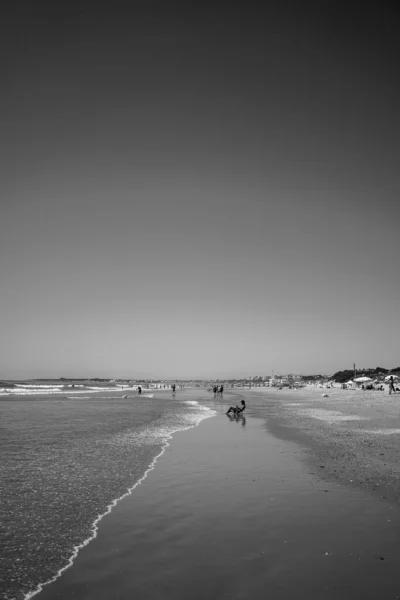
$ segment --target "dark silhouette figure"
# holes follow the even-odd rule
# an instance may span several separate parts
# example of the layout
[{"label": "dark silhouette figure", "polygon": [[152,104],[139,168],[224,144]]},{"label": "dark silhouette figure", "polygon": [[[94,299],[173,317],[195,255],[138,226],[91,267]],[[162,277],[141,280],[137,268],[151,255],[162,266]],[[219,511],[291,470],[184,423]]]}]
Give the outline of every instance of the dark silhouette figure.
[{"label": "dark silhouette figure", "polygon": [[244,400],[241,401],[241,406],[234,406],[236,407],[231,406],[226,413],[228,415],[230,415],[230,413],[234,413],[232,414],[237,415],[242,414],[246,407],[246,404]]}]

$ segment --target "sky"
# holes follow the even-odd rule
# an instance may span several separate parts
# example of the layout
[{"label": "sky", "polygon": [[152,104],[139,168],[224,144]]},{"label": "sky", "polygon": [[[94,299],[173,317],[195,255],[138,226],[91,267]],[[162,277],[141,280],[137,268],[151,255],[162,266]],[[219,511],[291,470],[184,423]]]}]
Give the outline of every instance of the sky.
[{"label": "sky", "polygon": [[0,378],[87,377],[227,378],[276,373],[330,373],[351,367],[400,366],[399,339],[400,176],[399,153],[399,14],[390,2],[345,3],[324,0],[295,3],[270,2],[257,12],[250,3],[230,5],[139,1],[124,9],[110,2],[108,9],[94,3],[18,3],[3,11],[0,28],[2,75],[0,100],[1,204],[0,235]]}]

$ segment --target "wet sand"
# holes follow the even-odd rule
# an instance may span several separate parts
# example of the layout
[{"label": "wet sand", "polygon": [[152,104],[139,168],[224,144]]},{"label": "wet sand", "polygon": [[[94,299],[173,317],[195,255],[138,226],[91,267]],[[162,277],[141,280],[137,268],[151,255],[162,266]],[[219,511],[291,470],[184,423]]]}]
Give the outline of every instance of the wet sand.
[{"label": "wet sand", "polygon": [[[254,391],[245,393],[255,414],[266,419],[268,430],[282,439],[292,440],[302,445],[312,471],[325,480],[336,481],[365,490],[395,505],[400,502],[400,393],[389,395],[387,391],[327,389],[309,389],[305,388],[299,391],[287,390]],[[323,398],[323,394],[328,394],[328,398]]]},{"label": "wet sand", "polygon": [[[310,474],[308,446],[293,441],[299,425],[291,425],[292,441],[273,434],[267,428],[288,429],[288,414],[281,422],[276,407],[282,400],[254,394],[246,394],[251,400],[245,419],[230,418],[223,414],[233,397],[227,394],[223,400],[207,400],[207,404],[217,409],[217,416],[206,420],[194,429],[176,434],[169,447],[145,481],[128,497],[121,501],[100,524],[98,537],[82,550],[73,566],[38,596],[41,600],[78,598],[82,600],[169,599],[264,599],[267,595],[275,600],[291,598],[395,598],[400,596],[400,584],[397,573],[398,542],[400,522],[400,509],[360,489],[336,481],[322,481],[319,473]],[[270,412],[266,428],[265,415]]]}]

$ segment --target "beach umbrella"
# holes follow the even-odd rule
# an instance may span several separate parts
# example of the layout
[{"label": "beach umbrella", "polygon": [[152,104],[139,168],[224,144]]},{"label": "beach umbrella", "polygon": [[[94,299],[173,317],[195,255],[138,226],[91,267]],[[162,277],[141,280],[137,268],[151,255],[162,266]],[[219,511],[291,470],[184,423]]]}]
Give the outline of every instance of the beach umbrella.
[{"label": "beach umbrella", "polygon": [[371,381],[372,381],[372,379],[368,377],[364,376],[365,377],[359,377],[353,380],[356,381],[354,382],[361,383]]},{"label": "beach umbrella", "polygon": [[399,376],[397,375],[389,375],[385,377],[385,380],[389,380],[392,376],[393,378],[394,379],[399,379]]}]

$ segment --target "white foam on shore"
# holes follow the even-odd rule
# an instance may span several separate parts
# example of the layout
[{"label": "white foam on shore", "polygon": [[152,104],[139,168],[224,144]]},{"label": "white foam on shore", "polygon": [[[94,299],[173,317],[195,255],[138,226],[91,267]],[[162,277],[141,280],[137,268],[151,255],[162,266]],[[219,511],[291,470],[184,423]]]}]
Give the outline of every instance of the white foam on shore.
[{"label": "white foam on shore", "polygon": [[339,411],[328,410],[315,408],[316,409],[302,409],[298,412],[303,415],[309,416],[316,419],[331,423],[343,421],[356,421],[367,420],[367,418],[356,415],[346,414]]},{"label": "white foam on shore", "polygon": [[[186,401],[185,403],[195,403],[199,409],[198,419],[192,417],[192,415],[185,415],[181,425],[170,429],[162,429],[157,431],[157,436],[163,438],[161,451],[152,461],[142,477],[120,497],[112,501],[107,507],[104,513],[97,516],[92,525],[90,536],[79,545],[74,546],[72,553],[68,560],[66,565],[60,569],[51,579],[39,584],[36,589],[24,595],[24,600],[29,600],[40,593],[44,587],[49,585],[54,582],[68,569],[72,566],[81,549],[87,546],[91,541],[97,537],[99,525],[100,521],[123,499],[128,496],[146,479],[148,475],[155,467],[158,460],[164,453],[169,446],[174,433],[191,429],[199,425],[203,420],[214,416],[217,414],[214,410],[199,404],[195,401]],[[142,441],[146,436],[146,432],[143,432]],[[134,438],[139,439],[137,435]]]}]

